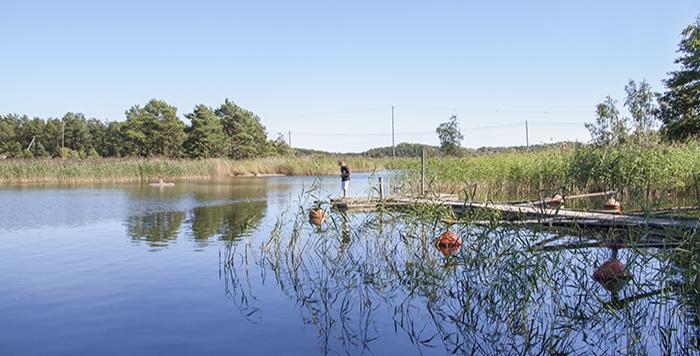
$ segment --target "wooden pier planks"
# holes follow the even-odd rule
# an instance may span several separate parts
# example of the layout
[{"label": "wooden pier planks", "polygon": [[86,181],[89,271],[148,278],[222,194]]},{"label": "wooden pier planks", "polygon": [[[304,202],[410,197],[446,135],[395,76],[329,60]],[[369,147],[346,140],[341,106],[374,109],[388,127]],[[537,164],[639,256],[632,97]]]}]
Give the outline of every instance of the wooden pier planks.
[{"label": "wooden pier planks", "polygon": [[466,202],[449,199],[430,199],[410,197],[390,198],[381,200],[374,198],[352,198],[331,200],[332,207],[344,210],[370,211],[381,206],[388,208],[393,207],[397,208],[423,204],[449,206],[456,210],[487,209],[515,215],[546,218],[550,223],[552,219],[566,219],[567,223],[578,222],[582,225],[605,227],[648,227],[662,229],[680,229],[696,231],[698,227],[698,221],[660,217],[648,217],[615,213],[580,211],[561,208],[557,209],[538,206],[517,205],[513,204]]}]

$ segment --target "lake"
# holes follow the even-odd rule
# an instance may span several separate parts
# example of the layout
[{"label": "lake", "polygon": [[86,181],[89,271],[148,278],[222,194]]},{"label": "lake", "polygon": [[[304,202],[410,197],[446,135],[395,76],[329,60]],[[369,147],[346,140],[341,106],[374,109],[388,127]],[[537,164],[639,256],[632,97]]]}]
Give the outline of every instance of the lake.
[{"label": "lake", "polygon": [[[340,192],[338,177],[271,177],[179,182],[173,187],[151,187],[142,183],[69,186],[0,186],[0,355],[145,355],[242,354],[246,355],[293,354],[529,354],[548,353],[589,354],[690,354],[699,352],[698,297],[691,286],[698,281],[696,265],[689,267],[689,257],[679,257],[659,248],[621,248],[614,259],[610,248],[576,246],[578,237],[568,237],[559,247],[544,251],[532,251],[534,244],[554,237],[548,232],[492,226],[452,226],[464,242],[454,255],[436,249],[433,240],[447,229],[431,211],[362,213],[333,212],[321,228],[308,223],[308,209],[316,199],[327,200]],[[598,266],[612,259],[625,263],[630,279],[615,285],[600,283],[591,277]],[[353,174],[351,195],[374,194],[376,175]]]}]

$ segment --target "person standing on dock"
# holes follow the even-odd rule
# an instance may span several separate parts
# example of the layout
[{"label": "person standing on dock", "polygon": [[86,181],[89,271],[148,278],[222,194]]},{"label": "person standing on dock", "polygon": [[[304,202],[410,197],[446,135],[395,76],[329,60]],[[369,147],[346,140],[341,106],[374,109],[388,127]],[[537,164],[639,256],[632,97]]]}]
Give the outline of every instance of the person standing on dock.
[{"label": "person standing on dock", "polygon": [[341,177],[341,186],[343,193],[343,199],[347,198],[347,193],[349,188],[350,174],[350,170],[347,166],[345,162],[346,161],[341,160],[337,162],[340,167]]}]

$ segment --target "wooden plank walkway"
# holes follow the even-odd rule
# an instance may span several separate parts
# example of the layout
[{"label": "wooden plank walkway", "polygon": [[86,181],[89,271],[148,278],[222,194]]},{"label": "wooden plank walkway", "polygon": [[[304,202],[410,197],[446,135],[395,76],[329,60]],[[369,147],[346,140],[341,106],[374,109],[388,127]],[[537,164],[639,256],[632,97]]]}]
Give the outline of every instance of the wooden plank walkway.
[{"label": "wooden plank walkway", "polygon": [[674,219],[666,217],[646,217],[638,215],[628,215],[616,213],[581,211],[562,208],[547,208],[540,206],[517,204],[466,202],[449,199],[431,199],[407,197],[397,198],[386,198],[381,200],[376,198],[356,198],[352,198],[331,200],[332,206],[337,209],[355,211],[371,211],[380,207],[387,208],[395,208],[408,207],[422,204],[440,206],[449,206],[458,211],[465,211],[479,209],[493,210],[515,216],[546,218],[542,223],[555,222],[560,219],[567,223],[603,227],[643,227],[663,229],[679,229],[697,231],[699,226],[698,221],[685,219]]}]

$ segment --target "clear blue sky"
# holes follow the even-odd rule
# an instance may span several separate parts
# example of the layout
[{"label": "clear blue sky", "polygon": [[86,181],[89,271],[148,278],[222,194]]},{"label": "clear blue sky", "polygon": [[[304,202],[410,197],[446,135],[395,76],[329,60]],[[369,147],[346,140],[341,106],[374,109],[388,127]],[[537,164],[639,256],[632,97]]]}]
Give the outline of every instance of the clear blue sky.
[{"label": "clear blue sky", "polygon": [[181,117],[199,103],[217,107],[226,97],[260,115],[271,136],[291,130],[293,146],[339,151],[356,151],[391,143],[390,106],[395,105],[397,141],[437,143],[434,128],[455,111],[465,131],[465,147],[524,144],[524,125],[511,125],[529,120],[531,144],[569,139],[589,140],[582,123],[593,119],[593,107],[608,94],[622,100],[627,79],[647,79],[655,90],[662,90],[661,80],[673,68],[680,31],[700,13],[699,1],[489,1],[244,1],[26,1],[3,1],[0,7],[0,112],[57,117],[71,110],[102,119],[123,120],[126,108],[158,97],[176,106]]}]

